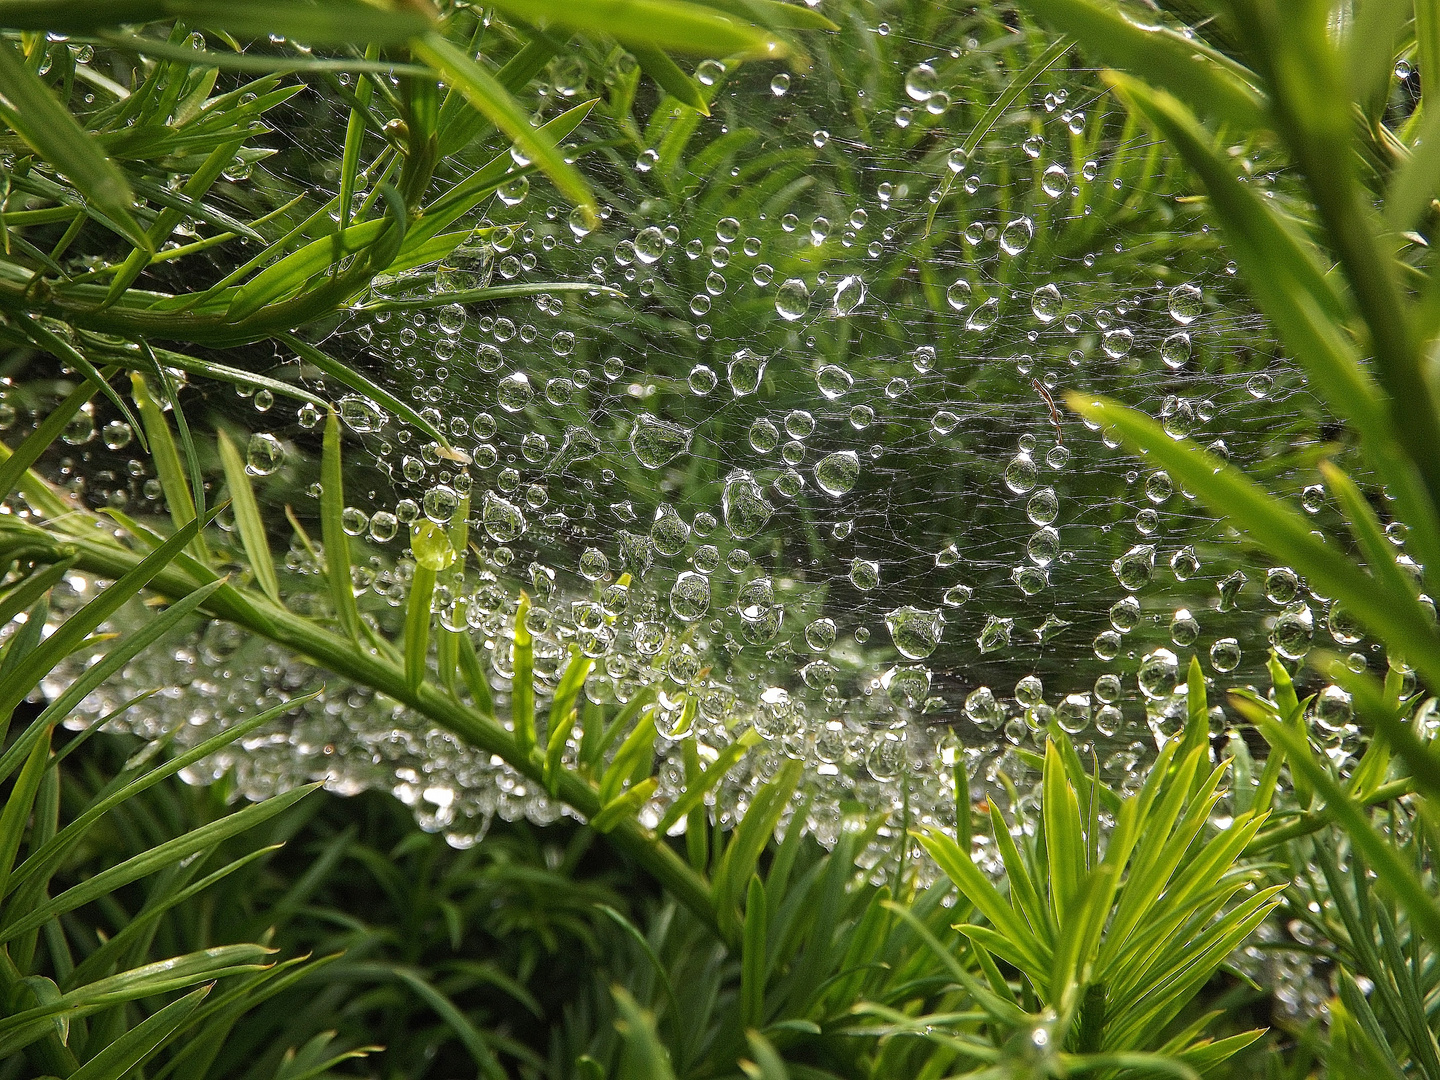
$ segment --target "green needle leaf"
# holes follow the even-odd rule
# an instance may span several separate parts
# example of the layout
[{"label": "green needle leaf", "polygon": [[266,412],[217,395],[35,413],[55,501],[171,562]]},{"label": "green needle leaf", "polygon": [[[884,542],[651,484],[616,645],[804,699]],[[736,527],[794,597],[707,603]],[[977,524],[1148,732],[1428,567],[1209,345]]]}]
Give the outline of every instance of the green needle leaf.
[{"label": "green needle leaf", "polygon": [[124,175],[102,152],[97,141],[88,134],[48,88],[24,63],[9,42],[0,44],[0,117],[27,145],[69,179],[93,206],[114,221],[122,233],[142,250],[151,251],[151,241],[133,214],[134,196]]}]

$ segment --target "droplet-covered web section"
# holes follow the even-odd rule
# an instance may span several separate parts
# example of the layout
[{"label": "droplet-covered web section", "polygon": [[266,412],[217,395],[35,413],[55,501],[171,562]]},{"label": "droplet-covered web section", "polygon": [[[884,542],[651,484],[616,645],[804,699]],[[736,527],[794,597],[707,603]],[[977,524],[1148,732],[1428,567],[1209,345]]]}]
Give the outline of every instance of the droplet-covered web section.
[{"label": "droplet-covered web section", "polygon": [[[1016,33],[986,6],[942,17],[928,40],[880,18],[813,41],[809,71],[702,64],[710,120],[642,92],[630,128],[596,110],[586,122],[579,162],[602,194],[601,226],[593,229],[537,176],[516,173],[456,257],[387,282],[325,343],[441,424],[470,463],[462,465],[380,406],[352,394],[341,401],[348,455],[364,479],[349,486],[361,608],[395,627],[407,595],[410,526],[469,514],[473,550],[441,574],[434,607],[442,625],[472,634],[505,707],[518,596],[526,590],[539,677],[553,686],[574,647],[596,660],[583,699],[610,710],[653,687],[666,766],[647,821],[680,791],[679,742],[695,739],[706,761],[752,725],[766,741],[716,792],[716,814],[728,821],[785,756],[806,760],[812,830],[833,838],[844,806],[907,807],[912,821],[954,818],[950,770],[958,761],[980,792],[1058,724],[1120,785],[1183,723],[1186,670],[1193,655],[1218,688],[1262,680],[1269,649],[1295,661],[1319,644],[1342,648],[1357,667],[1387,663],[1350,617],[1287,568],[1270,566],[1177,483],[1065,409],[1067,391],[1115,396],[1283,491],[1321,524],[1333,513],[1312,464],[1329,422],[1251,308],[1182,171],[1074,57],[1043,72],[985,129],[984,112],[1048,40]],[[293,724],[226,757],[252,795],[327,774],[336,787],[389,786],[457,844],[472,842],[492,813],[549,820],[561,809],[497,762],[469,751],[361,690],[332,687]],[[321,677],[278,651],[210,627],[185,659],[200,665],[181,695],[196,712],[247,713],[274,692],[318,685]],[[545,118],[631,78],[634,60],[595,50],[552,70],[533,103]],[[314,410],[289,425],[278,410],[250,417],[252,472],[302,467],[285,445],[314,446]],[[591,293],[543,286],[526,298],[417,311],[395,302],[441,289],[585,282]],[[1314,704],[1338,760],[1355,744],[1347,699],[1332,686]],[[297,543],[287,567],[307,603],[324,610],[316,560]],[[135,711],[137,726],[162,726],[160,699]],[[167,684],[174,671],[145,670],[144,685]],[[683,697],[699,700],[682,730]]]}]

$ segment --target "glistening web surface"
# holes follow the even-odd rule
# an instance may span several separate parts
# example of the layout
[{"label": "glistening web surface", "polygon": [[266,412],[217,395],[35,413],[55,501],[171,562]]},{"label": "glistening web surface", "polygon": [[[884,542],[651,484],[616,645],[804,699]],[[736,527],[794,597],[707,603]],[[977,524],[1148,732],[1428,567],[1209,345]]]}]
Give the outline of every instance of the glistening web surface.
[{"label": "glistening web surface", "polygon": [[[805,64],[699,64],[709,118],[658,93],[623,49],[576,43],[526,92],[540,121],[595,101],[566,145],[601,202],[593,227],[515,150],[511,178],[473,220],[472,240],[447,259],[377,283],[322,344],[418,409],[450,438],[450,452],[380,404],[333,386],[289,352],[259,358],[276,378],[306,382],[343,401],[350,533],[361,612],[384,627],[399,627],[412,574],[411,527],[469,516],[469,550],[441,573],[434,604],[441,625],[471,634],[505,712],[521,590],[542,683],[553,688],[575,647],[596,661],[582,691],[589,707],[611,710],[651,693],[665,766],[646,816],[653,823],[682,786],[685,741],[708,761],[751,726],[765,745],[715,791],[716,813],[728,822],[785,757],[805,759],[810,828],[833,840],[847,805],[895,810],[894,823],[953,819],[952,767],[964,768],[975,792],[1020,772],[1055,723],[1121,787],[1183,722],[1186,667],[1194,654],[1216,688],[1260,684],[1270,649],[1293,661],[1322,646],[1383,673],[1388,657],[1291,569],[1266,562],[1168,476],[1077,420],[1062,396],[1100,392],[1137,406],[1293,498],[1319,524],[1334,515],[1313,465],[1326,454],[1354,457],[1250,306],[1192,182],[1075,54],[1001,5],[827,3],[839,33],[805,35]],[[283,723],[190,775],[201,782],[232,766],[252,798],[324,776],[335,789],[390,788],[457,845],[473,844],[494,814],[553,821],[562,807],[501,763],[425,726],[390,700],[327,679],[301,659],[216,622],[172,654],[147,653],[88,707],[98,717],[145,687],[178,686],[129,710],[122,723],[151,736],[187,717],[186,742],[303,689],[326,689]],[[297,606],[326,609],[317,530],[291,528],[318,519],[319,410],[195,380],[180,399],[247,433],[249,464]],[[76,421],[50,471],[98,505],[157,514],[160,485],[126,454],[131,431],[103,401]],[[291,101],[273,155],[232,178],[239,185],[335,188],[346,110],[315,87]],[[1358,736],[1344,692],[1319,682],[1312,708],[1317,730],[1342,762]],[[513,299],[434,306],[435,293],[516,285]],[[1246,157],[1250,182],[1283,203],[1287,179]],[[8,407],[15,429],[46,410],[24,401]],[[1216,705],[1213,733],[1223,741],[1231,718]]]}]

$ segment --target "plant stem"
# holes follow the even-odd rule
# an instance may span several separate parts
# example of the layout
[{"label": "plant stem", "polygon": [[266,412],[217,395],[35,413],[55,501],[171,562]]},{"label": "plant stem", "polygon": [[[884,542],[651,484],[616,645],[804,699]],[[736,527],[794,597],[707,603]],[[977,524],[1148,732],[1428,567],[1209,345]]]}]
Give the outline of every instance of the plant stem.
[{"label": "plant stem", "polygon": [[[297,652],[335,674],[393,698],[478,749],[498,756],[540,788],[544,787],[543,761],[523,753],[514,737],[490,714],[465,704],[426,681],[412,688],[401,665],[374,655],[257,594],[232,588],[220,588],[203,606],[204,611]],[[8,519],[0,523],[0,559],[24,558],[47,564],[75,555],[78,568],[105,578],[118,579],[144,557],[106,540],[75,536],[59,537],[40,527]],[[664,842],[631,818],[626,818],[605,835],[618,850],[640,863],[662,887],[718,934],[722,933],[707,881]],[[557,773],[559,798],[589,821],[603,809],[596,786],[565,768]],[[204,584],[173,563],[154,579],[151,591],[175,601]]]}]

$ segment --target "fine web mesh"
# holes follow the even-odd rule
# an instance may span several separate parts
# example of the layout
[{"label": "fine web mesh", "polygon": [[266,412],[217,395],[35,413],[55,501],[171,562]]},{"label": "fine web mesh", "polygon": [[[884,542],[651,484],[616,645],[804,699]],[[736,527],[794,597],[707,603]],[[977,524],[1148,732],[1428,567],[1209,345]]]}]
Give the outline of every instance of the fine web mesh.
[{"label": "fine web mesh", "polygon": [[[1224,456],[1328,526],[1334,517],[1313,465],[1326,452],[1355,467],[1342,438],[1250,305],[1192,182],[1146,130],[1131,122],[1073,50],[1025,85],[998,115],[985,114],[1051,41],[1004,9],[833,5],[842,34],[810,40],[809,70],[700,64],[713,115],[701,119],[640,83],[632,118],[633,59],[589,46],[556,60],[531,92],[542,121],[593,97],[602,100],[569,142],[603,209],[593,231],[516,155],[517,176],[477,218],[474,240],[443,265],[377,284],[372,299],[395,310],[351,313],[320,343],[442,424],[473,463],[462,469],[406,424],[354,395],[345,398],[347,493],[362,608],[391,630],[399,627],[410,569],[407,526],[422,517],[448,523],[468,495],[473,550],[437,591],[438,620],[473,634],[505,711],[515,603],[527,591],[540,677],[553,686],[574,644],[596,659],[585,699],[610,711],[653,685],[666,763],[648,821],[681,789],[680,744],[695,739],[705,760],[752,725],[765,741],[715,794],[727,821],[786,756],[805,759],[811,829],[832,840],[847,806],[953,821],[950,764],[961,761],[978,796],[1003,772],[1018,777],[1053,721],[1120,786],[1183,721],[1186,665],[1198,655],[1217,704],[1230,685],[1269,686],[1263,665],[1272,646],[1294,661],[1321,645],[1383,670],[1385,654],[1291,571],[1265,560],[1167,476],[1075,419],[1063,393],[1110,394]],[[190,777],[202,781],[234,766],[243,792],[256,797],[320,776],[337,789],[391,788],[458,846],[474,842],[494,813],[552,821],[562,809],[513,773],[362,688],[343,686],[282,651],[214,623],[173,654],[149,654],[90,704],[95,716],[149,686],[177,686],[125,715],[132,729],[154,735],[188,716],[187,741],[304,689],[327,688],[313,703]],[[192,383],[183,400],[252,432],[251,462],[297,609],[324,613],[325,582],[282,512],[316,520],[317,413]],[[332,185],[345,119],[340,105],[312,99],[309,134],[255,171]],[[95,481],[106,452],[79,441],[66,468],[90,476],[88,496],[158,507],[154,482],[117,464]],[[410,310],[400,301],[483,284],[552,287],[482,305]],[[1347,698],[1321,680],[1313,711],[1338,760],[1355,744]],[[288,355],[261,359],[278,378],[314,377]],[[1284,201],[1286,180],[1254,164],[1251,182]],[[684,693],[700,700],[694,720],[682,727]],[[1217,739],[1234,718],[1216,709]]]}]

